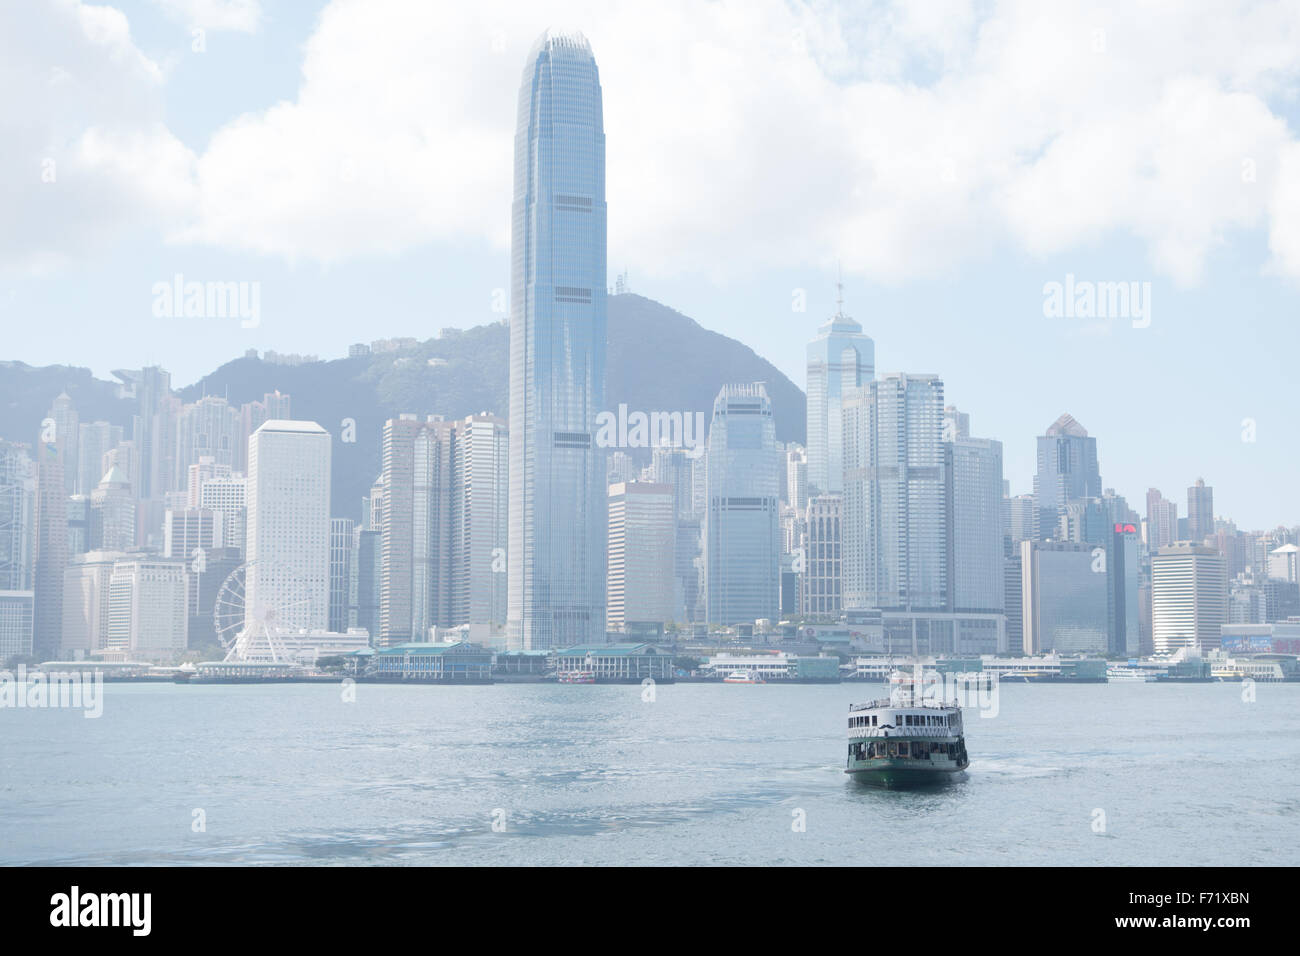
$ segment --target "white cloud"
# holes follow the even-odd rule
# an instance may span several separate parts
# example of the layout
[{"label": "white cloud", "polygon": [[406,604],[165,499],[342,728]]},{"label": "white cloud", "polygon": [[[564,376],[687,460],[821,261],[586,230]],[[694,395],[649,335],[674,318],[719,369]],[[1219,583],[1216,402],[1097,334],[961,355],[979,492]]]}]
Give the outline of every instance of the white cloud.
[{"label": "white cloud", "polygon": [[[1105,12],[1089,4],[877,4],[865,10],[815,0],[804,6],[776,0],[664,0],[652,9],[635,2],[415,4],[389,0],[332,0],[303,49],[302,80],[297,96],[219,128],[194,163],[151,116],[139,121],[135,135],[99,133],[78,145],[87,164],[105,174],[151,180],[142,192],[175,215],[160,216],[169,237],[297,260],[334,261],[389,253],[434,240],[508,244],[514,111],[524,54],[545,26],[579,24],[591,41],[602,73],[607,134],[611,261],[631,263],[642,273],[741,276],[774,266],[844,261],[845,268],[885,280],[940,275],[1004,242],[1035,255],[1052,255],[1117,235],[1136,235],[1149,248],[1150,269],[1187,284],[1197,281],[1215,248],[1243,229],[1268,233],[1272,269],[1300,278],[1300,158],[1275,105],[1296,94],[1300,25],[1287,4],[1123,5]],[[261,15],[257,3],[170,2],[181,7]],[[124,22],[112,21],[113,47],[130,51]],[[150,71],[123,54],[121,76]]]},{"label": "white cloud", "polygon": [[0,151],[0,208],[6,211],[0,233],[0,266],[45,270],[118,234],[124,223],[157,230],[175,228],[194,206],[194,158],[162,124],[162,71],[133,45],[126,17],[114,8],[84,5],[71,0],[53,0],[48,4],[0,5],[0,89],[7,93],[0,108],[0,128],[5,128],[5,149]]},{"label": "white cloud", "polygon": [[252,33],[259,28],[262,17],[261,0],[151,0],[172,19],[187,26],[213,30]]}]

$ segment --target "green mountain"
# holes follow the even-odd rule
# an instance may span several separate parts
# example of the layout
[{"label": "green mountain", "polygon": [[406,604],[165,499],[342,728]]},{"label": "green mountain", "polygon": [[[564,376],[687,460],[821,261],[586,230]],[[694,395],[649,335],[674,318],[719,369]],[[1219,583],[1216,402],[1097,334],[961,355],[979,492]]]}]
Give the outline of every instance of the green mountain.
[{"label": "green mountain", "polygon": [[[359,516],[360,501],[379,472],[383,421],[400,413],[439,414],[451,419],[485,411],[508,417],[508,327],[502,322],[466,330],[444,329],[440,336],[404,350],[298,365],[282,365],[249,356],[230,361],[180,392],[187,403],[207,394],[224,395],[236,406],[277,390],[291,395],[293,417],[317,421],[334,435],[333,512],[340,516]],[[715,396],[723,384],[764,381],[772,398],[778,440],[804,442],[806,397],[794,383],[740,342],[706,330],[690,318],[645,297],[625,294],[609,297],[606,401],[612,411],[625,402],[630,410],[702,412],[707,426]],[[129,427],[132,403],[116,398],[113,383],[96,380],[88,370],[57,367],[38,369],[16,363],[0,364],[0,437],[32,442],[55,396],[67,389],[82,421],[106,420]],[[355,423],[355,443],[338,441],[348,420]]]}]

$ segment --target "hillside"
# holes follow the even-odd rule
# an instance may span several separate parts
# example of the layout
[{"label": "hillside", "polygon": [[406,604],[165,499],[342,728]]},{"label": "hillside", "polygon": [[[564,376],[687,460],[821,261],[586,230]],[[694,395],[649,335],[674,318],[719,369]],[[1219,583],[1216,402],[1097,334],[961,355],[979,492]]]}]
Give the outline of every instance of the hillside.
[{"label": "hillside", "polygon": [[[256,358],[241,358],[228,362],[180,392],[187,403],[205,394],[225,395],[233,405],[255,400],[276,389],[291,395],[294,417],[316,420],[337,437],[346,418],[356,422],[356,443],[334,442],[333,511],[338,516],[357,516],[360,502],[378,473],[383,421],[400,413],[439,414],[451,419],[482,411],[508,415],[508,329],[503,322],[462,331],[451,329],[408,350],[292,366],[279,365]],[[703,411],[707,423],[717,391],[726,383],[764,381],[771,395],[779,440],[804,442],[805,396],[794,383],[740,342],[706,330],[691,318],[644,297],[627,294],[609,298],[607,382],[607,405],[612,409],[625,402],[633,411]],[[104,419],[129,426],[131,404],[116,398],[112,383],[95,380],[88,370],[57,367],[38,369],[11,362],[0,366],[0,437],[31,442],[54,397],[67,389],[83,422]]]}]

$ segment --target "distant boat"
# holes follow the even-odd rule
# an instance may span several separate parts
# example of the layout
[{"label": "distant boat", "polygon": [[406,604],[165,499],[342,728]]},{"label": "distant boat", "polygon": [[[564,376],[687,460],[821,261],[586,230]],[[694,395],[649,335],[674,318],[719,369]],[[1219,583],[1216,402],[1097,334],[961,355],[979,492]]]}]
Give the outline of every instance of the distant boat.
[{"label": "distant boat", "polygon": [[557,678],[560,683],[573,684],[596,684],[595,672],[588,670],[571,670],[569,671],[562,671],[557,673]]},{"label": "distant boat", "polygon": [[737,684],[760,684],[765,683],[762,677],[753,672],[746,670],[739,670],[729,673],[723,680],[724,683]]},{"label": "distant boat", "polygon": [[1107,682],[1157,682],[1157,675],[1145,669],[1129,665],[1114,665],[1107,668]]}]

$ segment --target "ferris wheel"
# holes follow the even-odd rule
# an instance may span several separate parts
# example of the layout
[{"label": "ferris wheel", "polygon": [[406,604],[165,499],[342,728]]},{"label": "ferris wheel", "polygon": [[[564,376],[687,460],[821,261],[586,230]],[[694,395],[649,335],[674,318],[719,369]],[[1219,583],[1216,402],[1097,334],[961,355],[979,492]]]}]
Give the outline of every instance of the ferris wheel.
[{"label": "ferris wheel", "polygon": [[[301,617],[302,610],[311,607],[312,595],[305,583],[291,575],[275,574],[271,566],[253,561],[239,566],[227,576],[220,587],[214,604],[213,619],[214,630],[226,652],[226,662],[291,663],[294,659],[293,636],[298,630],[295,621]],[[254,605],[250,608],[247,597],[250,576],[254,569],[260,583]]]}]

